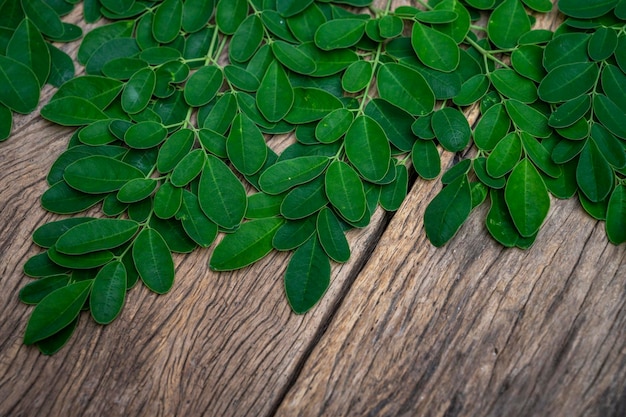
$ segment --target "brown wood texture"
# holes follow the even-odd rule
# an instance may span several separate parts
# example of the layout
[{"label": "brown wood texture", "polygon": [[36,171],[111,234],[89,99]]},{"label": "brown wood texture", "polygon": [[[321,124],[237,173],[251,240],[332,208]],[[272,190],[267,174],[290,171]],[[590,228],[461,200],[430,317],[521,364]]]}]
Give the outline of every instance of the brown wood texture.
[{"label": "brown wood texture", "polygon": [[[348,264],[334,266],[330,290],[319,305],[303,317],[291,313],[283,292],[282,276],[288,258],[279,252],[240,272],[214,274],[207,267],[210,249],[176,256],[176,283],[169,295],[157,296],[140,286],[130,291],[122,315],[112,324],[103,328],[84,315],[70,343],[53,357],[46,357],[21,342],[31,308],[20,303],[16,294],[29,279],[20,272],[24,261],[39,251],[29,238],[35,228],[56,217],[40,209],[38,199],[45,190],[45,175],[73,131],[50,124],[35,114],[16,118],[13,137],[1,145],[0,224],[0,416],[318,416],[480,416],[626,416],[626,247],[608,244],[602,224],[585,215],[576,201],[556,201],[534,247],[527,251],[504,249],[489,239],[483,225],[486,208],[480,208],[449,244],[436,250],[425,238],[422,222],[424,208],[440,188],[439,181],[414,183],[402,208],[391,218],[378,211],[368,229],[349,233],[353,256]],[[543,26],[555,24],[553,15],[541,19]],[[48,98],[54,91],[46,87],[44,94]],[[80,20],[79,9],[70,18]],[[409,1],[393,1],[395,7]],[[67,46],[75,54],[76,45]]]}]

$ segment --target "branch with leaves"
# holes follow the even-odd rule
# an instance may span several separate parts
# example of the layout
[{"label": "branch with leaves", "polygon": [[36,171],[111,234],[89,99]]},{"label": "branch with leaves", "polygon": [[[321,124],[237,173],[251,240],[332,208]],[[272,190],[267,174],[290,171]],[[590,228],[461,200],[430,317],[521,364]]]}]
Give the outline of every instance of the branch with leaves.
[{"label": "branch with leaves", "polygon": [[[533,29],[533,13],[550,11],[554,5],[548,0],[433,0],[412,6],[373,8],[368,0],[191,0],[137,1],[93,0],[84,2],[85,18],[89,23],[104,17],[111,21],[86,34],[77,55],[87,74],[65,82],[40,112],[49,121],[77,128],[68,146],[51,167],[41,202],[45,209],[60,214],[78,214],[98,204],[105,218],[70,217],[43,225],[33,235],[34,242],[46,250],[26,261],[24,272],[35,279],[20,292],[21,301],[35,305],[24,340],[51,355],[71,337],[82,309],[87,308],[96,322],[106,325],[116,318],[124,304],[126,292],[139,281],[158,294],[169,292],[175,281],[171,252],[186,253],[213,245],[219,233],[225,235],[211,254],[210,267],[218,272],[246,267],[274,250],[292,252],[284,280],[287,299],[295,313],[305,313],[317,303],[330,284],[332,262],[346,262],[351,254],[345,231],[366,227],[378,206],[391,212],[399,208],[407,193],[411,168],[424,180],[441,176],[440,150],[458,154],[462,159],[440,177],[445,186],[426,208],[424,219],[426,235],[438,247],[450,240],[478,205],[490,203],[485,227],[503,246],[531,247],[548,212],[552,196],[565,199],[577,196],[588,214],[605,221],[608,238],[617,245],[626,241],[626,1],[558,1],[567,19],[556,31]],[[25,56],[18,68],[31,83],[6,84],[0,102],[13,111],[31,111],[18,105],[32,96],[46,78],[40,59],[50,28],[41,26],[26,6],[13,12],[20,20],[0,65],[7,78],[18,70],[10,51],[20,49]],[[296,141],[279,153],[272,146],[274,135],[294,134]],[[474,128],[463,112],[471,105],[480,111]]]}]

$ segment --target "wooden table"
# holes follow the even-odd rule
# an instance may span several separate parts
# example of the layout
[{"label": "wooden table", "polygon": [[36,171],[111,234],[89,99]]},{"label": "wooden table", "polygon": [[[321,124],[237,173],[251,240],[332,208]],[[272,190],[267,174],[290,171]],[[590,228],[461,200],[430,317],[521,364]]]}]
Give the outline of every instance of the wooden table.
[{"label": "wooden table", "polygon": [[[480,208],[449,244],[437,250],[426,240],[422,222],[424,208],[441,187],[440,181],[414,183],[401,209],[392,216],[378,210],[369,228],[348,234],[354,255],[346,265],[334,265],[331,286],[323,301],[305,316],[293,315],[285,299],[282,278],[288,257],[277,252],[252,267],[233,273],[212,273],[207,266],[210,250],[199,250],[190,255],[176,256],[176,283],[169,295],[157,296],[141,286],[130,291],[122,315],[105,328],[84,317],[68,346],[50,358],[22,344],[22,336],[32,308],[20,303],[16,294],[29,279],[22,274],[22,263],[39,251],[29,238],[35,228],[56,217],[40,209],[39,198],[46,189],[45,174],[70,137],[72,130],[47,123],[36,113],[15,119],[14,136],[0,146],[0,280],[0,416],[318,416],[625,416],[626,404],[626,247],[608,244],[603,224],[585,215],[576,200],[554,202],[534,247],[527,251],[504,249],[488,237],[483,221],[487,207]],[[539,19],[542,27],[555,27],[555,13]],[[443,157],[444,168],[452,164],[451,154]],[[42,105],[54,91],[46,86]],[[75,55],[76,43],[64,48]],[[79,21],[79,9],[68,20]]]}]

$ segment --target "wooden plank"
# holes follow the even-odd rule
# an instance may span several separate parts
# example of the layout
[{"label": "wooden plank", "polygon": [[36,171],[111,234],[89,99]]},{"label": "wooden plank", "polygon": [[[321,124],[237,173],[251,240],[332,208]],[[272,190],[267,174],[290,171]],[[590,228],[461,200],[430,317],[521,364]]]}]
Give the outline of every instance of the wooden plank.
[{"label": "wooden plank", "polygon": [[[144,415],[167,416],[179,415],[256,416],[272,414],[345,292],[373,249],[388,220],[380,211],[375,214],[369,227],[349,234],[353,256],[348,264],[334,265],[331,287],[321,303],[304,317],[292,314],[284,295],[282,278],[287,262],[286,254],[276,253],[253,267],[233,273],[212,273],[207,266],[210,250],[199,250],[189,255],[176,255],[176,282],[173,290],[165,296],[156,296],[140,286],[131,290],[120,317],[108,327],[98,326],[84,314],[72,339],[56,356],[44,357],[35,348],[22,345],[23,333],[32,308],[19,302],[17,293],[30,280],[22,274],[22,266],[27,259],[40,251],[29,239],[33,231],[46,222],[59,217],[43,211],[38,200],[46,188],[45,177],[50,166],[65,147],[72,131],[47,122],[36,114],[16,117],[14,136],[1,145],[0,164],[3,180],[0,186],[0,268],[3,288],[0,294],[0,386],[0,416],[71,416]],[[67,20],[83,25],[78,7]],[[53,89],[45,87],[42,105],[52,95]],[[78,44],[63,46],[74,57]]]},{"label": "wooden plank", "polygon": [[[279,416],[526,416],[612,416],[625,415],[626,353],[626,247],[608,244],[603,224],[585,215],[576,200],[552,201],[551,212],[531,250],[505,249],[490,239],[484,225],[486,206],[478,209],[456,237],[443,248],[436,249],[426,240],[422,221],[425,207],[441,188],[440,182],[417,182],[399,212],[395,215],[364,270],[360,273],[275,415]],[[542,27],[556,27],[559,21],[555,12],[537,22]],[[451,164],[449,154],[443,163]]]}]

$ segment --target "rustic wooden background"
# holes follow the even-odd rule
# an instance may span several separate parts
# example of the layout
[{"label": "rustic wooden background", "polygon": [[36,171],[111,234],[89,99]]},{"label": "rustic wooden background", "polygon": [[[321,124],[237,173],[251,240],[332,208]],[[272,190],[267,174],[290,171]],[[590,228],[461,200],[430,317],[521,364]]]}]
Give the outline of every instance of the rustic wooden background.
[{"label": "rustic wooden background", "polygon": [[[393,217],[378,211],[370,228],[349,235],[354,254],[348,264],[334,266],[330,290],[319,305],[303,317],[291,313],[283,293],[282,277],[288,258],[278,252],[250,268],[233,273],[212,273],[207,266],[210,250],[176,257],[176,284],[170,294],[158,297],[141,286],[131,291],[121,317],[105,328],[84,317],[68,346],[51,358],[21,343],[31,308],[18,302],[17,292],[29,279],[21,273],[23,262],[38,251],[29,238],[35,228],[55,217],[41,209],[38,200],[46,188],[44,178],[52,162],[65,147],[72,130],[49,124],[36,113],[15,118],[14,136],[0,146],[0,283],[0,416],[309,416],[626,416],[626,246],[612,246],[605,237],[604,225],[584,214],[576,201],[555,201],[534,247],[527,251],[504,249],[489,238],[482,222],[487,210],[481,207],[448,245],[437,250],[425,238],[422,221],[425,206],[441,187],[438,181],[415,183],[402,207]],[[541,27],[555,27],[559,20],[554,13],[538,20]],[[79,22],[80,7],[67,20]],[[54,92],[46,87],[42,103]],[[451,155],[445,155],[443,165],[451,165]],[[75,55],[77,44],[64,46]],[[410,2],[395,0],[393,7]]]}]

